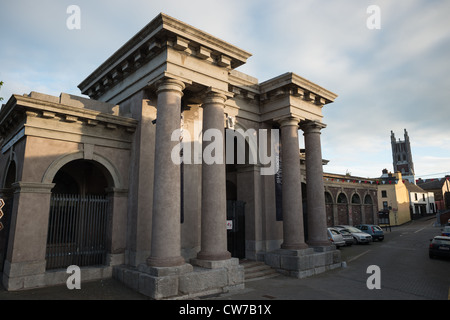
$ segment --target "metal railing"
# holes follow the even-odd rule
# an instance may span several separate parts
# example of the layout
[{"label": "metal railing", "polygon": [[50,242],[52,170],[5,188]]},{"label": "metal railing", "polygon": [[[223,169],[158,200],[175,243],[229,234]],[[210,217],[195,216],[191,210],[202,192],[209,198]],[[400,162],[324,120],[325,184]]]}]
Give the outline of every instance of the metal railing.
[{"label": "metal railing", "polygon": [[78,195],[72,195],[52,194],[51,201],[47,241],[46,258],[47,263],[46,266],[47,270],[52,269],[66,268],[70,265],[84,266],[101,265],[105,264],[106,252],[106,239],[109,201],[106,196],[88,195],[84,196]]}]

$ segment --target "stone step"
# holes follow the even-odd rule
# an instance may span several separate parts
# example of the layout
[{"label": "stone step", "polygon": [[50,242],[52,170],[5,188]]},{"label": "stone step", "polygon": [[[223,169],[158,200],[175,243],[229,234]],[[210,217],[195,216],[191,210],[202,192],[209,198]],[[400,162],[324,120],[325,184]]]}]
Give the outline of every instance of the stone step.
[{"label": "stone step", "polygon": [[244,268],[245,281],[252,281],[269,278],[275,277],[279,275],[276,270],[267,265],[263,262],[259,261],[241,260],[240,263]]}]

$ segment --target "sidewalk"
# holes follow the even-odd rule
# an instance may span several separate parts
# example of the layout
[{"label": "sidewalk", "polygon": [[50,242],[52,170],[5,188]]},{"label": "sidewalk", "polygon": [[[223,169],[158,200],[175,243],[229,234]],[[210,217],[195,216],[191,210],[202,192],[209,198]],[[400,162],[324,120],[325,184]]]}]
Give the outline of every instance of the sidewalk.
[{"label": "sidewalk", "polygon": [[101,280],[83,283],[81,285],[81,289],[77,290],[78,289],[69,290],[66,285],[19,291],[8,292],[0,285],[0,300],[149,300],[149,298],[136,292],[132,289],[128,288],[118,281],[114,279],[104,279]]}]

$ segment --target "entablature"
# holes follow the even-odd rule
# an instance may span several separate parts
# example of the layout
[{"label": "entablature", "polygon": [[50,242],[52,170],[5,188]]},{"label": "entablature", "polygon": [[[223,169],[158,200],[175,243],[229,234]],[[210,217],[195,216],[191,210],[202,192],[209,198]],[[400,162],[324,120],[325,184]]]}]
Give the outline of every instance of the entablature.
[{"label": "entablature", "polygon": [[[131,143],[132,135],[135,131],[137,126],[137,120],[85,108],[79,106],[63,104],[57,102],[59,98],[32,92],[30,95],[12,95],[6,105],[4,105],[0,112],[0,135],[3,139],[3,143],[7,144],[17,133],[25,128],[24,135],[33,135],[60,139],[64,136],[70,137],[69,140],[77,141],[81,141],[81,136],[92,136],[96,141],[105,140],[115,140],[128,145]],[[68,98],[62,94],[59,99],[67,101]],[[33,98],[32,96],[37,96],[43,99]],[[92,105],[98,102],[92,101]],[[114,143],[106,143],[112,146]],[[80,97],[80,102],[84,99]]]},{"label": "entablature", "polygon": [[293,116],[303,120],[305,119],[317,121],[321,121],[322,117],[322,107],[326,104],[333,102],[337,95],[293,73],[286,73],[260,84],[260,95],[262,114],[262,120],[264,121],[280,117]]},{"label": "entablature", "polygon": [[[82,93],[94,99],[106,100],[103,96],[113,87],[144,66],[146,70],[142,72],[138,79],[132,79],[133,83],[127,83],[128,87],[134,85],[139,87],[134,88],[135,92],[144,88],[147,83],[138,81],[142,79],[153,80],[145,76],[152,73],[174,72],[167,67],[167,63],[170,62],[169,49],[183,53],[185,57],[193,57],[211,65],[229,70],[244,64],[251,54],[189,25],[162,13],[161,13],[117,51],[100,66],[78,86]],[[149,61],[162,54],[163,60],[154,64],[148,65]],[[153,79],[159,76],[153,74]],[[180,65],[179,61],[173,62]]]}]

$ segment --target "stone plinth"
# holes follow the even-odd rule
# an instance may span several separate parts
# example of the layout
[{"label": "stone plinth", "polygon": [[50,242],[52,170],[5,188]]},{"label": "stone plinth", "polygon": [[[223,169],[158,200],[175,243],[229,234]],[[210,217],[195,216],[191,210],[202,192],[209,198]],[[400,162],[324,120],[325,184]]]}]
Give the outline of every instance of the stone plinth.
[{"label": "stone plinth", "polygon": [[238,259],[234,258],[220,261],[208,261],[195,259],[193,262],[199,261],[197,265],[185,264],[180,266],[170,267],[155,267],[142,264],[136,268],[122,265],[113,268],[113,277],[125,284],[127,286],[155,300],[172,299],[189,299],[200,296],[223,293],[244,288],[244,269],[239,263]]},{"label": "stone plinth", "polygon": [[299,250],[292,250],[280,249],[270,252],[265,255],[265,263],[274,268],[279,272],[287,276],[298,278],[303,278],[307,277],[340,267],[341,265],[341,255],[339,250],[336,250],[335,246],[329,246],[327,247],[321,247],[316,250],[314,248],[310,248]]}]

